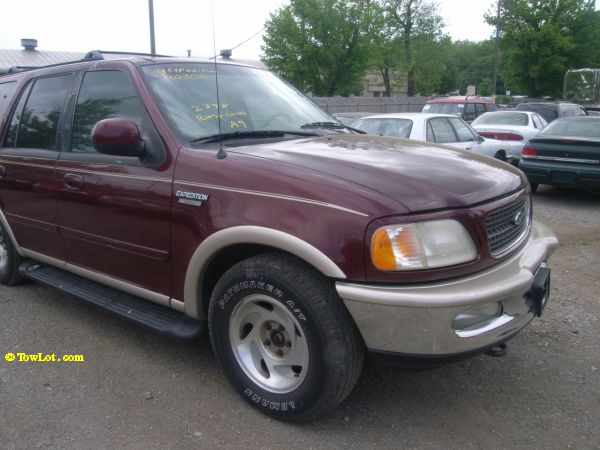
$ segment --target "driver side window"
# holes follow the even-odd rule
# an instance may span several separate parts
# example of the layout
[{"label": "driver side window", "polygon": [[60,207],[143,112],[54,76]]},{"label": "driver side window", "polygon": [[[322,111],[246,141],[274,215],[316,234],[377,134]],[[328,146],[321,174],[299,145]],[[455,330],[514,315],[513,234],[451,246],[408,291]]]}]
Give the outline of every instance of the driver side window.
[{"label": "driver side window", "polygon": [[95,153],[96,151],[92,145],[92,131],[95,124],[101,120],[109,118],[123,118],[132,120],[141,130],[145,112],[144,106],[128,76],[122,72],[115,70],[87,72],[82,82],[74,112],[71,148],[73,152]]}]

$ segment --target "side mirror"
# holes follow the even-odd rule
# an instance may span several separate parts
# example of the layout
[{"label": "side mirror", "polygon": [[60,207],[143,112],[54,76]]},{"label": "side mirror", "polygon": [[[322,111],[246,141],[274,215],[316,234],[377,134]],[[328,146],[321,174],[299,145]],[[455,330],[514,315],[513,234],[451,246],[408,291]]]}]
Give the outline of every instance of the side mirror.
[{"label": "side mirror", "polygon": [[485,139],[483,136],[479,135],[477,137],[478,142],[482,143],[486,140]]},{"label": "side mirror", "polygon": [[127,119],[113,118],[109,118],[97,122],[92,131],[92,143],[94,148],[100,153],[117,156],[142,156],[145,152],[145,143],[142,139],[137,125],[132,121]]}]

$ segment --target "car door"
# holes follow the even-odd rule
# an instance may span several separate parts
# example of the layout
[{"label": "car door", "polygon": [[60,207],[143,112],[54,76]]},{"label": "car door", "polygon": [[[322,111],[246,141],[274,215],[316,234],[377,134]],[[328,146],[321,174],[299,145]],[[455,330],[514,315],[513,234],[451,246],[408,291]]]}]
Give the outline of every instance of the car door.
[{"label": "car door", "polygon": [[9,119],[9,125],[0,150],[0,196],[2,211],[19,245],[27,255],[41,259],[48,257],[62,262],[65,258],[64,246],[58,232],[57,209],[57,193],[60,187],[55,178],[55,164],[62,144],[61,125],[64,119],[68,91],[73,79],[73,73],[65,73],[56,75],[41,77],[30,80],[21,94],[18,102]]},{"label": "car door", "polygon": [[[170,292],[170,218],[172,167],[167,159],[164,145],[146,110],[129,72],[114,69],[88,71],[81,74],[77,97],[72,103],[72,124],[68,151],[61,153],[56,169],[56,178],[60,185],[58,208],[59,230],[65,242],[67,261],[71,270],[161,303],[167,303]],[[134,122],[140,131],[145,147],[145,154],[140,157],[119,157],[97,152],[92,144],[92,130],[99,121],[108,118],[123,118]]]}]

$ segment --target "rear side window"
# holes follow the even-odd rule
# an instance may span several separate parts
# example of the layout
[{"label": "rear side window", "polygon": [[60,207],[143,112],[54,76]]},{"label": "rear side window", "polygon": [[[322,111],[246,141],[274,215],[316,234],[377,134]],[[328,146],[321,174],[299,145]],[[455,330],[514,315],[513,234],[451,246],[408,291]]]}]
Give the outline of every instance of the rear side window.
[{"label": "rear side window", "polygon": [[16,87],[16,82],[9,82],[5,83],[0,83],[0,121],[6,110],[7,109],[13,94]]},{"label": "rear side window", "polygon": [[428,127],[432,128],[427,132],[427,140],[432,141],[438,143],[447,143],[456,142],[457,140],[452,127],[446,118],[436,118],[428,120]]},{"label": "rear side window", "polygon": [[90,72],[85,74],[79,93],[75,109],[73,121],[73,129],[71,147],[73,152],[96,152],[92,145],[91,135],[94,126],[98,121],[108,118],[121,118],[133,120],[141,130],[145,110],[141,100],[128,76],[120,71],[113,70]]},{"label": "rear side window", "polygon": [[498,110],[497,105],[494,103],[486,103],[485,106],[486,106],[486,110],[490,112],[494,112]]},{"label": "rear side window", "polygon": [[61,117],[65,104],[67,91],[72,75],[68,74],[58,76],[36,79],[28,95],[23,95],[13,116],[7,141],[7,146],[38,149],[57,150],[57,133]]},{"label": "rear side window", "polygon": [[467,103],[465,109],[464,120],[471,121],[475,119],[476,117],[476,109],[475,104],[471,103]]}]

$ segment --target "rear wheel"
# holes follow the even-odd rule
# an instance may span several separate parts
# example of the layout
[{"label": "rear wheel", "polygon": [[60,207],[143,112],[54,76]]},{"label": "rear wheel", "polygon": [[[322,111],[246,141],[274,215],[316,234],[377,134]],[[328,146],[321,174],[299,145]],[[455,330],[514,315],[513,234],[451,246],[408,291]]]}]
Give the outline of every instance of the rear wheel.
[{"label": "rear wheel", "polygon": [[209,307],[209,327],[213,348],[230,382],[246,401],[264,413],[281,420],[300,422],[313,420],[333,409],[349,394],[359,377],[363,362],[364,346],[358,330],[331,283],[319,273],[294,257],[277,252],[254,257],[237,264],[224,274],[215,287]]},{"label": "rear wheel", "polygon": [[23,281],[18,272],[19,265],[22,261],[21,256],[16,251],[8,234],[3,225],[0,224],[0,284],[7,285],[12,285]]},{"label": "rear wheel", "polygon": [[495,154],[495,158],[500,160],[506,162],[507,160],[506,154],[504,150],[500,150]]}]

